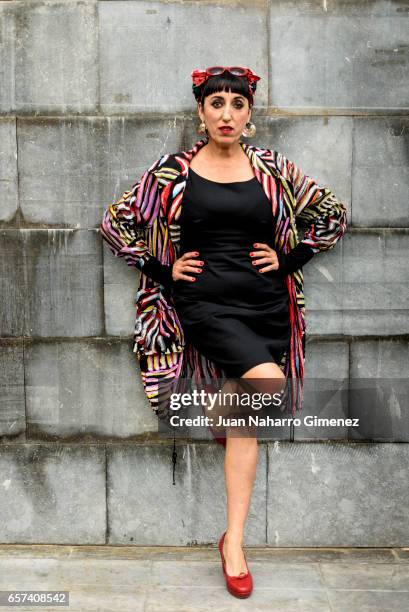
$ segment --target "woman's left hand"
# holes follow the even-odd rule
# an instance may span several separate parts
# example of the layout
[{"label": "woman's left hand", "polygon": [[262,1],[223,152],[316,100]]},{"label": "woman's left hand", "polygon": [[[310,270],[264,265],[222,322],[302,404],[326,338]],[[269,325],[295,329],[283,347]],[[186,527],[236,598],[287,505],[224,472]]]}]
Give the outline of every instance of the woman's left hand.
[{"label": "woman's left hand", "polygon": [[279,261],[275,250],[268,245],[264,243],[253,243],[255,250],[249,253],[253,260],[253,265],[260,265],[265,263],[270,264],[265,267],[259,269],[260,272],[265,272],[273,270],[277,270],[279,267]]}]

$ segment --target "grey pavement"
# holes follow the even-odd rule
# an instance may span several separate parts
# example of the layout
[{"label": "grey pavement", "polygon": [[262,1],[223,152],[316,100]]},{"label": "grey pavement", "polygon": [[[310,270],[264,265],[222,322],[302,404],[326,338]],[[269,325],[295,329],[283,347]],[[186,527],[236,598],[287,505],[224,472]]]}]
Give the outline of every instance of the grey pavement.
[{"label": "grey pavement", "polygon": [[226,590],[218,551],[215,545],[199,547],[166,547],[15,545],[2,545],[0,549],[0,590],[69,590],[70,605],[66,607],[0,607],[1,610],[66,610],[70,612],[157,611],[177,612],[238,610],[361,612],[370,611],[405,611],[409,609],[409,548],[326,548],[314,549],[245,547],[248,563],[254,579],[254,591],[248,599],[240,600],[230,595]]}]

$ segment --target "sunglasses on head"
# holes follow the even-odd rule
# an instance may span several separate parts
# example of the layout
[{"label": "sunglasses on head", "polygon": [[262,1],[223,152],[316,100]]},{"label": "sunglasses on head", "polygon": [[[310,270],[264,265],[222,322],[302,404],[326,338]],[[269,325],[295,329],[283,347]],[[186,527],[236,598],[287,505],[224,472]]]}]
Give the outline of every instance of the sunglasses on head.
[{"label": "sunglasses on head", "polygon": [[236,76],[243,77],[247,77],[250,84],[251,84],[261,79],[254,72],[253,74],[252,70],[246,67],[236,66],[231,67],[213,66],[214,67],[209,67],[203,70],[197,69],[192,72],[191,75],[195,86],[199,86],[210,77],[220,75],[227,71]]}]

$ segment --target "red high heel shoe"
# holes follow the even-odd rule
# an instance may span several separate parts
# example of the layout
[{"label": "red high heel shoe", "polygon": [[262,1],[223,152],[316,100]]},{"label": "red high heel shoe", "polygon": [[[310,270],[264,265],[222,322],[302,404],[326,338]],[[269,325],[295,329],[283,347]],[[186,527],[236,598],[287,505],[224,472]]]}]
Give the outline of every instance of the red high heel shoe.
[{"label": "red high heel shoe", "polygon": [[237,576],[230,576],[226,571],[226,563],[223,551],[223,545],[226,533],[224,532],[219,541],[218,547],[220,552],[222,563],[223,571],[226,583],[227,590],[233,595],[240,598],[246,598],[252,593],[253,587],[253,583],[252,576],[248,568],[247,563],[246,554],[245,557],[247,572],[246,573],[242,572]]}]

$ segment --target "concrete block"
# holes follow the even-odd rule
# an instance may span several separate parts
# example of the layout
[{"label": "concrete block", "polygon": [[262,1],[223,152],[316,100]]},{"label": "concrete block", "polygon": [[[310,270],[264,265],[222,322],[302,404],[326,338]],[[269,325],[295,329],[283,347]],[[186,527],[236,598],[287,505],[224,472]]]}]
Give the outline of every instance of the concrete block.
[{"label": "concrete block", "polygon": [[0,542],[7,544],[105,544],[106,531],[105,448],[99,445],[73,446],[63,445],[38,446],[39,445],[0,445],[0,468],[2,476],[2,494],[0,498],[0,512],[2,519],[0,526]]},{"label": "concrete block", "polygon": [[154,162],[165,154],[180,151],[183,134],[183,119],[175,117],[168,118],[139,116],[135,117],[107,117],[104,156],[106,157],[109,170],[109,180],[107,184],[107,199],[103,209],[110,203],[120,198],[124,191],[130,190],[143,174]]},{"label": "concrete block", "polygon": [[[151,583],[152,567],[154,563],[149,559],[141,560],[133,558],[127,559],[123,557],[125,551],[102,546],[94,547],[55,547],[32,546],[27,551],[28,547],[8,547],[8,556],[1,559],[2,572],[0,576],[0,587],[5,590],[44,590],[61,592],[62,588],[69,592],[69,612],[111,612],[119,609],[123,612],[143,612],[147,593],[146,586]],[[11,555],[16,549],[20,551],[21,557]],[[35,610],[35,606],[25,607],[26,611]],[[77,550],[80,554],[80,558],[74,558]],[[54,604],[54,610],[62,605]],[[103,552],[103,558],[98,557]],[[120,554],[115,558],[115,553]]]},{"label": "concrete block", "polygon": [[1,363],[0,374],[0,438],[4,436],[6,440],[24,438],[26,426],[25,417],[25,404],[24,371],[23,356],[24,352],[22,339],[15,340],[2,338],[0,341],[0,359]]},{"label": "concrete block", "polygon": [[2,308],[4,316],[0,330],[1,335],[54,336],[65,336],[70,337],[100,335],[103,330],[103,313],[102,250],[100,237],[97,231],[76,230],[2,230],[0,234],[0,246],[3,270],[0,276],[3,286],[1,293],[3,300]]},{"label": "concrete block", "polygon": [[356,591],[352,590],[348,591],[327,589],[327,596],[332,610],[337,610],[337,612],[349,612],[352,610],[395,610],[398,612],[404,610],[407,606],[408,594],[407,590],[402,592],[387,590],[368,590]]},{"label": "concrete block", "polygon": [[254,118],[258,129],[257,136],[249,140],[256,142],[257,146],[265,146],[281,153],[297,166],[305,174],[310,177],[320,186],[329,188],[336,196],[342,202],[346,205],[349,218],[350,214],[351,190],[352,141],[353,120],[349,117],[287,117]]},{"label": "concrete block", "polygon": [[387,116],[379,118],[375,117],[369,118],[354,117],[353,157],[354,161],[352,172],[353,196],[352,221],[354,226],[369,227],[409,227],[408,193],[409,189],[409,169],[407,161],[407,152],[409,145],[409,121],[407,117],[400,117]]},{"label": "concrete block", "polygon": [[104,296],[105,326],[107,334],[114,336],[126,336],[130,337],[134,332],[136,313],[136,303],[135,299],[139,284],[140,278],[140,273],[138,269],[128,265],[125,259],[114,257],[107,244],[104,241],[103,246],[104,278]]},{"label": "concrete block", "polygon": [[0,308],[2,315],[0,319],[0,336],[20,336],[24,335],[25,329],[25,325],[27,290],[27,280],[26,280],[24,251],[26,234],[21,233],[17,230],[0,230],[0,296],[1,304]]},{"label": "concrete block", "polygon": [[98,38],[97,25],[97,2],[12,2],[18,43],[15,48],[15,73],[14,77],[15,99],[11,101],[18,112],[31,114],[34,108],[43,115],[47,114],[76,112],[87,113],[94,111],[97,107],[98,78],[97,45]]},{"label": "concrete block", "polygon": [[273,546],[298,547],[340,546],[345,547],[406,547],[409,541],[407,527],[409,516],[406,485],[409,475],[409,444],[320,443],[283,443],[268,446],[269,471],[268,478],[268,498],[272,500],[268,507],[267,526],[268,544]]},{"label": "concrete block", "polygon": [[163,141],[169,148],[168,152],[178,148],[182,126],[180,121],[161,119],[121,118],[85,118],[52,120],[22,119],[18,125],[19,161],[19,184],[21,208],[26,226],[56,226],[78,228],[99,227],[106,208],[137,182],[143,173],[155,160],[163,155]]},{"label": "concrete block", "polygon": [[357,230],[352,232],[347,232],[341,241],[329,253],[318,253],[304,268],[307,334],[376,335],[405,334],[408,326],[407,295],[407,270],[404,263],[407,258],[407,237],[405,231]]},{"label": "concrete block", "polygon": [[[0,123],[0,140],[1,144],[0,155],[0,196],[1,200],[0,215],[0,224],[8,223],[16,213],[18,206],[17,164],[16,120],[12,118],[4,118]],[[0,20],[2,12],[0,7]],[[1,104],[1,92],[0,94],[0,106]],[[2,69],[0,67],[0,75]]]},{"label": "concrete block", "polygon": [[[173,465],[171,459],[173,444],[121,446],[109,447],[108,452],[108,494],[109,544],[127,544],[173,546],[213,543],[226,527],[226,500],[223,470],[225,450],[218,443],[180,444],[176,440],[176,448],[178,455],[175,473],[175,486],[172,477]],[[260,446],[257,472],[245,535],[245,544],[265,543],[266,473],[265,446]]]},{"label": "concrete block", "polygon": [[143,391],[138,361],[129,343],[123,340],[92,340],[34,341],[27,343],[25,352],[27,419],[29,439],[60,438],[77,440],[82,437],[99,439],[112,437],[126,438],[148,432],[158,431],[158,422]]},{"label": "concrete block", "polygon": [[368,564],[333,564],[326,562],[320,563],[321,574],[327,586],[332,589],[352,591],[356,590],[360,591],[364,590],[379,591],[387,590],[391,594],[395,591],[409,591],[409,567],[407,564],[401,565],[395,565],[380,563],[375,564],[369,569]]},{"label": "concrete block", "polygon": [[[143,1],[129,2],[107,1],[99,3],[100,70],[101,108],[104,113],[145,111],[154,112],[170,112],[196,108],[196,102],[191,89],[192,84],[190,73],[195,66],[204,67],[220,63],[221,55],[225,65],[243,64],[250,66],[263,78],[257,91],[257,106],[266,106],[268,73],[266,68],[267,36],[265,27],[266,9],[264,5],[247,3],[243,5],[224,3],[218,5],[211,3],[170,3]],[[189,53],[181,53],[181,44]],[[160,64],[155,65],[154,58],[160,58]],[[251,45],[245,43],[251,36]],[[156,75],[152,76],[152,66]],[[209,34],[212,42],[209,47]]]},{"label": "concrete block", "polygon": [[383,339],[371,340],[356,340],[351,346],[351,359],[350,372],[351,382],[350,405],[350,415],[361,420],[359,430],[352,428],[350,434],[351,439],[368,439],[382,441],[392,441],[409,442],[409,410],[408,406],[409,384],[409,342],[404,339]]},{"label": "concrete block", "polygon": [[96,227],[100,219],[102,203],[108,192],[110,174],[107,120],[98,118],[77,118],[73,120],[62,117],[57,121],[50,119],[21,119],[18,124],[20,204],[26,226],[46,227],[53,226],[78,228]]},{"label": "concrete block", "polygon": [[409,296],[409,270],[407,266],[409,247],[407,232],[395,230],[362,230],[346,234],[343,239],[343,330],[346,335],[371,335],[382,336],[407,333],[409,322],[409,312],[407,308]]},{"label": "concrete block", "polygon": [[[234,602],[230,601],[232,596],[227,592],[220,566],[215,570],[211,587],[201,585],[194,588],[190,583],[188,587],[168,588],[158,586],[148,592],[145,602],[145,612],[155,612],[161,609],[165,600],[167,612],[178,612],[185,608],[188,601],[190,608],[204,612],[210,610],[219,609],[226,612],[235,608],[239,610],[249,606],[249,602]],[[324,590],[308,590],[284,588],[280,589],[267,589],[255,587],[251,596],[252,600],[251,606],[253,611],[267,610],[285,612],[301,610],[305,612],[331,612],[328,603],[328,599]],[[201,584],[203,583],[203,570],[198,569],[197,576],[201,576]],[[254,584],[257,579],[257,567],[253,572]],[[218,564],[220,564],[220,554]],[[252,562],[251,567],[255,566]]]},{"label": "concrete block", "polygon": [[269,92],[272,105],[286,109],[293,107],[309,109],[314,108],[375,109],[406,109],[408,105],[406,77],[408,69],[407,46],[407,23],[405,10],[383,2],[356,3],[350,2],[324,4],[309,0],[301,2],[290,2],[280,0],[275,2],[269,14],[270,50],[271,74],[269,84]]},{"label": "concrete block", "polygon": [[334,334],[343,334],[343,317],[344,289],[343,270],[344,264],[343,255],[345,246],[343,242],[345,237],[336,244],[334,248],[327,252],[317,253],[303,268],[304,280],[305,312],[307,328],[307,334],[327,335]]},{"label": "concrete block", "polygon": [[2,37],[0,49],[0,81],[1,85],[0,92],[0,113],[9,113],[13,111],[15,102],[15,50],[17,35],[16,2],[0,2],[0,19],[2,31]]},{"label": "concrete block", "polygon": [[340,426],[315,426],[311,421],[313,417],[333,419],[333,418],[348,418],[348,387],[349,365],[349,347],[347,342],[326,340],[322,341],[316,340],[309,340],[306,345],[304,405],[298,416],[302,425],[294,427],[294,440],[321,439],[347,439],[348,427]]}]

